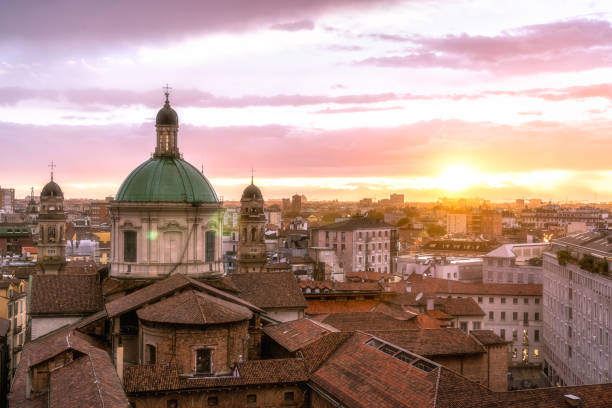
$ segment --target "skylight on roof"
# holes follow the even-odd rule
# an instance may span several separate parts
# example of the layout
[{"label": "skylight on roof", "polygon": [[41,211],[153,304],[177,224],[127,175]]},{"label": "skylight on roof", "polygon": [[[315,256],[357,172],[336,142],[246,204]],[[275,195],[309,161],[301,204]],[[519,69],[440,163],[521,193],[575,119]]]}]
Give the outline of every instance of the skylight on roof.
[{"label": "skylight on roof", "polygon": [[401,361],[427,373],[433,371],[440,366],[435,363],[425,359],[420,356],[401,349],[391,344],[376,338],[370,338],[365,344]]}]

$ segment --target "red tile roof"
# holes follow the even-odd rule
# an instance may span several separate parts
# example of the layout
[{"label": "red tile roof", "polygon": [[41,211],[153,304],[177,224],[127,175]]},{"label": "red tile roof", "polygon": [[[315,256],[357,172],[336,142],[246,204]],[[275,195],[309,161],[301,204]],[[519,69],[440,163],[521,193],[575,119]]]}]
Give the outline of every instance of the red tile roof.
[{"label": "red tile roof", "polygon": [[419,328],[416,319],[406,320],[398,320],[384,313],[376,312],[352,312],[350,313],[337,313],[318,316],[316,320],[332,326],[342,331],[367,330],[388,330],[411,329]]},{"label": "red tile roof", "polygon": [[371,311],[381,302],[373,300],[333,300],[335,299],[325,300],[309,299],[308,302],[308,308],[304,310],[306,314],[311,315],[347,312],[366,312]]},{"label": "red tile roof", "polygon": [[294,308],[303,309],[308,306],[296,279],[292,272],[273,272],[271,273],[251,273],[231,275],[232,281],[240,291],[238,296],[263,309],[282,308]]},{"label": "red tile roof", "polygon": [[503,345],[509,343],[497,335],[491,330],[473,330],[469,333],[483,345]]},{"label": "red tile roof", "polygon": [[386,273],[370,271],[359,271],[355,272],[346,272],[345,276],[349,280],[353,281],[354,280],[361,281],[378,282],[384,279],[391,279],[395,276],[390,273]]},{"label": "red tile roof", "polygon": [[435,298],[435,307],[437,307],[448,315],[456,317],[461,316],[484,316],[485,314],[475,301],[470,297],[466,298]]},{"label": "red tile roof", "polygon": [[473,339],[458,328],[440,328],[436,329],[406,330],[372,331],[367,332],[371,334],[407,350],[425,357],[476,354],[484,353],[486,350]]},{"label": "red tile roof", "polygon": [[106,310],[109,317],[113,317],[141,307],[145,304],[154,302],[178,290],[189,287],[204,291],[212,295],[220,298],[246,307],[253,311],[262,312],[264,311],[245,300],[181,274],[176,274],[135,291],[129,294],[114,300],[106,304]]},{"label": "red tile roof", "polygon": [[422,292],[426,294],[481,295],[497,295],[520,296],[542,296],[542,284],[514,284],[492,283],[468,283],[450,280],[435,278],[424,278],[420,275],[413,274],[409,277],[408,282],[404,281],[394,284],[394,290],[404,292],[407,284],[411,284],[411,293],[417,293]]},{"label": "red tile roof", "polygon": [[289,352],[293,352],[319,339],[327,334],[336,330],[334,328],[309,319],[300,319],[297,320],[264,327],[264,333],[273,340]]},{"label": "red tile roof", "polygon": [[[109,356],[93,338],[81,333],[74,331],[74,326],[68,326],[37,339],[25,345],[18,365],[9,396],[10,407],[61,407],[80,406],[103,407],[127,407],[127,399],[113,365]],[[77,358],[62,368],[56,370],[51,373],[49,391],[34,399],[26,399],[26,388],[28,381],[28,370],[32,367],[70,350],[77,351]],[[81,401],[88,401],[85,405]],[[81,402],[75,405],[75,401]]]},{"label": "red tile roof", "polygon": [[29,313],[33,315],[85,315],[97,312],[103,309],[103,303],[101,285],[97,274],[91,275],[36,275],[32,276],[31,292]]},{"label": "red tile roof", "polygon": [[153,304],[145,306],[137,311],[137,314],[140,319],[151,322],[179,324],[187,324],[202,325],[227,323],[248,320],[252,317],[252,312],[246,307],[191,289],[187,289],[172,296],[161,300]]},{"label": "red tile roof", "polygon": [[124,385],[126,393],[133,394],[151,392],[171,391],[206,388],[251,386],[258,385],[306,382],[309,377],[303,359],[273,359],[271,360],[251,360],[237,364],[236,376],[193,378],[179,376],[179,372],[176,366],[172,364],[150,365],[138,365],[126,367],[124,371]]}]

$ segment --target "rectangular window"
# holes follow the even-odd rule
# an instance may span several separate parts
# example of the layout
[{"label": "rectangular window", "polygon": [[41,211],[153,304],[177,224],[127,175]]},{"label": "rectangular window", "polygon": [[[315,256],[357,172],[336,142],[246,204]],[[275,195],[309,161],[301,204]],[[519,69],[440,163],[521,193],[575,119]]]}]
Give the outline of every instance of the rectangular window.
[{"label": "rectangular window", "polygon": [[524,314],[523,318],[524,322],[528,322],[529,318],[528,320],[528,312],[524,312]]},{"label": "rectangular window", "polygon": [[478,303],[483,303],[483,297],[478,297]]},{"label": "rectangular window", "polygon": [[196,352],[196,374],[210,374],[212,371],[212,357],[211,359],[212,349],[197,349]]},{"label": "rectangular window", "polygon": [[491,311],[489,313],[489,320],[494,320],[494,313],[495,312]]},{"label": "rectangular window", "polygon": [[505,339],[505,329],[500,329],[500,336],[504,341]]},{"label": "rectangular window", "polygon": [[524,304],[529,304],[529,298],[525,297],[524,300]]},{"label": "rectangular window", "polygon": [[500,318],[501,320],[505,320],[506,318],[506,312],[504,311],[501,312],[501,316]]},{"label": "rectangular window", "polygon": [[518,298],[513,298],[513,304],[518,304]]},{"label": "rectangular window", "polygon": [[474,322],[472,323],[473,329],[474,330],[480,330],[481,328],[481,323],[479,322]]},{"label": "rectangular window", "polygon": [[517,329],[512,329],[512,336],[513,340],[517,340],[518,333]]},{"label": "rectangular window", "polygon": [[467,333],[468,327],[468,326],[467,322],[460,322],[460,329],[466,333]]},{"label": "rectangular window", "polygon": [[534,341],[539,341],[540,339],[539,334],[539,330],[535,330],[534,333]]},{"label": "rectangular window", "polygon": [[514,321],[518,320],[518,312],[513,312],[513,319]]},{"label": "rectangular window", "polygon": [[534,299],[535,303],[536,304],[540,304],[540,298],[536,298]]},{"label": "rectangular window", "polygon": [[539,321],[540,320],[539,313],[540,312],[535,312],[534,319],[535,321]]},{"label": "rectangular window", "polygon": [[489,302],[490,304],[494,303],[494,298],[492,297],[489,298]]},{"label": "rectangular window", "polygon": [[215,259],[215,247],[216,235],[215,231],[210,230],[212,231],[206,231],[205,238],[205,262],[213,262]]},{"label": "rectangular window", "polygon": [[507,298],[503,297],[501,299],[501,304],[505,304],[506,303],[506,299]]},{"label": "rectangular window", "polygon": [[12,304],[8,304],[8,318],[10,319],[12,316]]},{"label": "rectangular window", "polygon": [[137,231],[124,231],[124,262],[137,262]]},{"label": "rectangular window", "polygon": [[148,344],[145,347],[145,363],[148,364],[156,364],[156,348],[154,345]]}]

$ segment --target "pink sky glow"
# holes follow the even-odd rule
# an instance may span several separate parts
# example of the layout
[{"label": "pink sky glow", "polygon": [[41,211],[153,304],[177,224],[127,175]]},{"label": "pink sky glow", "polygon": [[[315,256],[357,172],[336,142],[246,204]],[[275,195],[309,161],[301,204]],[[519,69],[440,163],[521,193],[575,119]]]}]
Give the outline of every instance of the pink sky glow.
[{"label": "pink sky glow", "polygon": [[519,0],[508,3],[490,0],[260,0],[237,2],[178,0],[171,3],[139,0],[104,4],[91,0],[63,0],[39,3],[5,0],[0,7],[0,186],[16,188],[18,198],[27,195],[32,185],[38,192],[48,179],[48,162],[57,162],[56,177],[68,197],[100,198],[114,194],[129,172],[148,157],[154,148],[154,115],[163,102],[162,85],[169,83],[172,88],[171,101],[180,118],[179,146],[185,158],[204,172],[225,200],[238,199],[254,166],[255,178],[267,198],[280,198],[299,192],[311,199],[355,200],[363,197],[384,198],[395,192],[404,192],[408,201],[434,200],[443,196],[479,196],[497,201],[536,197],[555,200],[612,201],[612,2],[604,0],[585,1]]}]

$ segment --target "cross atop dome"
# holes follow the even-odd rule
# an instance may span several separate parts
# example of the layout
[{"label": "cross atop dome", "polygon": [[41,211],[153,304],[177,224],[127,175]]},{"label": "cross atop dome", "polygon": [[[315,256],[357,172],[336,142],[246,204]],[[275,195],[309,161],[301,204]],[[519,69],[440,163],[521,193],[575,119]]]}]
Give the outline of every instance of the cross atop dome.
[{"label": "cross atop dome", "polygon": [[163,88],[165,92],[164,92],[166,99],[165,101],[165,105],[169,105],[169,98],[170,90],[172,89],[167,83]]}]

